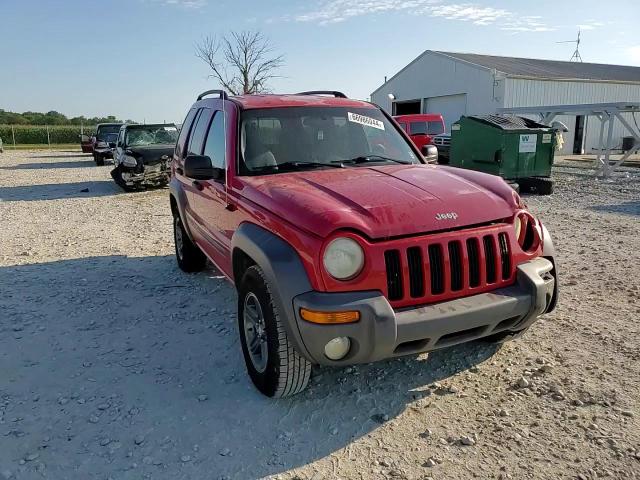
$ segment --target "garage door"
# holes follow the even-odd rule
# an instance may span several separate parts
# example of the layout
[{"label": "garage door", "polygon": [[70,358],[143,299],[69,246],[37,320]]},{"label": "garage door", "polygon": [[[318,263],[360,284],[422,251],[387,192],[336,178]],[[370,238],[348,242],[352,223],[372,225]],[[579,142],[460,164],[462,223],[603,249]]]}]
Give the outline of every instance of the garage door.
[{"label": "garage door", "polygon": [[442,114],[446,125],[447,132],[451,131],[450,127],[452,123],[458,120],[461,116],[466,114],[466,105],[467,101],[466,94],[457,94],[455,95],[451,95],[426,98],[424,102],[425,108],[425,113],[438,113]]}]

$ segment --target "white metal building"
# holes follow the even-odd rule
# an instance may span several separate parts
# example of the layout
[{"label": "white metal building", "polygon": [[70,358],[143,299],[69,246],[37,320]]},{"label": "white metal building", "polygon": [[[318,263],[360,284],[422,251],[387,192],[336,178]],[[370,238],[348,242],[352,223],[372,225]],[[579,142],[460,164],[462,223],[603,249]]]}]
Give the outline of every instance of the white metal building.
[{"label": "white metal building", "polygon": [[[426,113],[443,113],[447,128],[462,115],[482,115],[496,112],[497,108],[528,107],[615,102],[640,102],[640,67],[544,60],[434,51],[427,50],[371,94],[371,100],[393,114]],[[566,116],[557,118],[569,128],[569,132],[565,133],[563,153],[592,153],[598,150],[600,123],[597,119],[581,116]],[[629,134],[618,124],[613,133],[614,143],[619,149],[622,145],[622,137]],[[630,114],[624,114],[630,124],[640,124],[640,118],[635,118]]]}]

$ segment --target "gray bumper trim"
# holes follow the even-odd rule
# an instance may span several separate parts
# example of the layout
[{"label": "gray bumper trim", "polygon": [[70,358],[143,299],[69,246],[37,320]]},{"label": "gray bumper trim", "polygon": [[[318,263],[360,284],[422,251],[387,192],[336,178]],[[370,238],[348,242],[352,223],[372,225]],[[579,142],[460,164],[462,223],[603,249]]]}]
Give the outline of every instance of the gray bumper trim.
[{"label": "gray bumper trim", "polygon": [[[302,341],[313,362],[326,365],[344,365],[374,361],[395,356],[428,351],[472,340],[503,331],[518,331],[526,328],[545,312],[553,297],[555,280],[550,274],[554,265],[548,260],[541,257],[518,266],[517,281],[515,285],[490,292],[431,305],[394,311],[384,296],[378,291],[337,293],[308,292],[294,298],[294,309]],[[322,311],[357,310],[361,312],[361,319],[358,323],[335,325],[320,325],[301,320],[299,313],[301,307]],[[352,347],[346,358],[337,362],[327,359],[324,354],[324,344],[338,336],[346,336],[351,339]]]}]

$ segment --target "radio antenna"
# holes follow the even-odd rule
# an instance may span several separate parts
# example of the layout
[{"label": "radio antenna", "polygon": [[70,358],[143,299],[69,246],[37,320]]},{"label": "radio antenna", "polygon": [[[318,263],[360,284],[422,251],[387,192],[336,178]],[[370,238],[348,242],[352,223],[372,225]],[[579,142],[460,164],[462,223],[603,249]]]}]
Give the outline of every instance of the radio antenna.
[{"label": "radio antenna", "polygon": [[576,48],[572,55],[570,59],[570,61],[583,62],[582,58],[579,51],[579,47],[581,39],[580,38],[581,34],[581,30],[579,28],[578,33],[578,35],[576,40],[563,41],[557,42],[555,42],[559,44],[562,43],[574,43],[576,44]]}]

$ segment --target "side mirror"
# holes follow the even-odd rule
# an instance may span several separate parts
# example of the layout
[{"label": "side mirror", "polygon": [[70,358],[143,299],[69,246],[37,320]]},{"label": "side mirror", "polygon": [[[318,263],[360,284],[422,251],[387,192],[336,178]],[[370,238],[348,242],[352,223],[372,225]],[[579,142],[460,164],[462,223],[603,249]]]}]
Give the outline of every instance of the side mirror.
[{"label": "side mirror", "polygon": [[208,180],[210,179],[219,180],[224,178],[224,170],[213,166],[210,157],[203,155],[188,155],[184,162],[184,174],[186,177],[198,180]]},{"label": "side mirror", "polygon": [[436,146],[432,145],[426,145],[422,147],[422,153],[427,163],[433,163],[437,162],[438,158],[438,150]]}]

